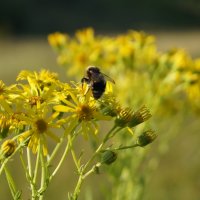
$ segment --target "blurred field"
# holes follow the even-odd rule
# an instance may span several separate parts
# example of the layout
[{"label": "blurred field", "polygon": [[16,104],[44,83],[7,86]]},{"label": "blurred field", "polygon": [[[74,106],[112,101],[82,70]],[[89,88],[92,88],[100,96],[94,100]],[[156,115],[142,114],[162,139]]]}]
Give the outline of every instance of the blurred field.
[{"label": "blurred field", "polygon": [[[200,150],[199,146],[200,138],[199,134],[200,126],[200,119],[193,118],[189,118],[185,120],[187,122],[183,128],[184,132],[180,133],[170,144],[168,153],[161,157],[160,164],[157,169],[153,174],[152,178],[147,186],[144,198],[146,200],[189,200],[187,199],[196,200],[200,200],[200,175],[199,171],[200,167]],[[39,38],[12,38],[0,39],[0,68],[1,70],[0,77],[5,83],[9,84],[14,83],[17,75],[22,69],[33,70],[38,70],[42,68],[46,68],[59,73],[61,80],[66,80],[65,74],[65,70],[57,66],[56,61],[56,57],[50,46],[49,46],[45,37]],[[157,39],[158,48],[160,51],[164,51],[173,47],[178,47],[183,48],[187,51],[190,52],[193,57],[200,57],[200,32],[193,32],[185,31],[164,33],[166,32],[152,32],[151,33],[155,35]],[[0,186],[2,183],[0,179]],[[158,144],[156,143],[152,145]]]}]

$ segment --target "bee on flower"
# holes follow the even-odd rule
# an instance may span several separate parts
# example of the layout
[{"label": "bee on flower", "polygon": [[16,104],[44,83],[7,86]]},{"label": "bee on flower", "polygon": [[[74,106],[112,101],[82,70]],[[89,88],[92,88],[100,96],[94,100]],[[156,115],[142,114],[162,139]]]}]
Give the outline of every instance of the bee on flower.
[{"label": "bee on flower", "polygon": [[87,86],[85,83],[82,88],[82,85],[78,85],[74,88],[70,90],[67,89],[65,94],[63,93],[59,95],[60,103],[59,105],[55,105],[54,108],[55,111],[61,113],[65,113],[66,117],[64,118],[66,125],[66,133],[68,133],[76,127],[80,130],[78,131],[81,132],[86,139],[90,135],[96,135],[98,132],[98,128],[97,121],[100,120],[109,120],[112,118],[111,117],[103,115],[100,111],[96,101],[92,96],[91,92],[87,92],[85,95],[85,91],[87,90]]}]

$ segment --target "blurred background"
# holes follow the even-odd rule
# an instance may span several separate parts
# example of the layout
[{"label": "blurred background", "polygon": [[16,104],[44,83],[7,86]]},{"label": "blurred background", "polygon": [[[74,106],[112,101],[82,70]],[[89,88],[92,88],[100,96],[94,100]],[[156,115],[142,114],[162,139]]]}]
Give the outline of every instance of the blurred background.
[{"label": "blurred background", "polygon": [[154,0],[149,1],[145,0],[138,1],[132,0],[112,0],[108,1],[104,0],[91,1],[93,0],[77,1],[68,0],[70,1],[58,0],[59,1],[45,0],[19,0],[15,2],[8,0],[6,1],[1,1],[0,6],[0,30],[7,33],[21,35],[31,35],[35,34],[43,35],[57,30],[62,31],[72,32],[77,29],[89,26],[91,26],[98,31],[106,31],[114,32],[123,31],[129,29],[160,29],[167,30],[172,29],[199,28],[200,22],[200,2],[197,0],[162,0],[164,1]]},{"label": "blurred background", "polygon": [[[42,68],[46,68],[59,73],[61,80],[66,80],[65,70],[57,65],[56,60],[56,55],[48,44],[47,39],[48,34],[56,31],[65,32],[72,34],[78,29],[86,27],[93,27],[97,34],[114,34],[123,33],[130,29],[137,30],[141,30],[156,36],[157,46],[160,51],[164,51],[173,47],[178,47],[183,48],[191,54],[193,58],[200,57],[200,0],[165,0],[161,1],[157,0],[122,0],[112,0],[108,1],[104,0],[99,0],[95,1],[89,0],[82,1],[68,0],[69,1],[59,0],[55,1],[49,0],[20,0],[16,1],[6,0],[1,0],[0,5],[0,79],[9,84],[14,83],[17,75],[22,69],[38,70]],[[190,126],[186,124],[185,131],[172,141],[169,147],[169,151],[161,158],[159,167],[153,174],[152,180],[147,188],[144,198],[146,200],[158,199],[185,200],[189,199],[200,200],[200,177],[199,173],[200,165],[199,133],[200,127],[198,118],[196,119],[195,126],[192,130]],[[0,188],[5,184],[4,180],[0,179]],[[8,191],[0,189],[0,194],[6,194]]]}]

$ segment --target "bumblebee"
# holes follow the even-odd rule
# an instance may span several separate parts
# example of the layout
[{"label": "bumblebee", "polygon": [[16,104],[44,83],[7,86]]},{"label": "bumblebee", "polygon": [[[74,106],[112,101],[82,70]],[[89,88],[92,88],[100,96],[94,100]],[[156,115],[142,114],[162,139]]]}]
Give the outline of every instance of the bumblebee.
[{"label": "bumblebee", "polygon": [[106,78],[107,78],[113,83],[115,83],[113,79],[112,79],[108,76],[102,73],[98,67],[93,66],[89,66],[86,70],[86,77],[84,77],[81,79],[82,85],[84,82],[87,83],[89,85],[89,89],[91,89],[94,99],[98,99],[102,96],[105,91],[106,87]]}]

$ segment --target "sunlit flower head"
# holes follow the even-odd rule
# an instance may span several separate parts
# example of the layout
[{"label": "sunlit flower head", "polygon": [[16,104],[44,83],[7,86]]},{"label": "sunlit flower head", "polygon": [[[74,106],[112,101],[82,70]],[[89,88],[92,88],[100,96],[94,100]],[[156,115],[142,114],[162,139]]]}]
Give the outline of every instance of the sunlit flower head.
[{"label": "sunlit flower head", "polygon": [[21,134],[19,136],[20,141],[23,141],[29,138],[28,142],[28,146],[35,154],[39,149],[40,146],[42,150],[44,155],[48,155],[47,141],[47,137],[51,137],[54,141],[59,142],[59,138],[58,135],[54,134],[52,130],[54,128],[60,128],[60,124],[58,120],[57,122],[57,113],[53,113],[53,114],[48,113],[48,110],[42,109],[44,110],[38,110],[38,112],[37,112],[30,110],[27,116],[21,116],[21,117],[24,121],[28,130],[25,131]]},{"label": "sunlit flower head", "polygon": [[43,69],[38,73],[39,72],[33,72],[25,70],[21,71],[18,76],[17,79],[17,81],[22,80],[27,80],[31,86],[31,84],[35,84],[35,87],[39,87],[42,90],[48,89],[50,86],[59,84],[58,75],[57,73],[51,72],[47,70]]},{"label": "sunlit flower head", "polygon": [[50,34],[48,36],[48,41],[50,45],[59,50],[59,49],[64,47],[68,39],[68,35],[57,32],[56,33]]},{"label": "sunlit flower head", "polygon": [[140,45],[140,47],[145,47],[145,45],[150,45],[154,43],[155,41],[155,37],[153,35],[149,35],[144,32],[140,31],[141,32],[134,31],[130,31],[129,34],[129,36],[133,37],[136,43]]},{"label": "sunlit flower head", "polygon": [[80,42],[81,43],[89,43],[93,42],[94,38],[94,30],[91,28],[85,28],[87,29],[77,31],[76,33],[76,37]]},{"label": "sunlit flower head", "polygon": [[0,110],[8,111],[10,106],[12,102],[16,98],[18,94],[17,90],[16,85],[7,86],[2,82],[4,81],[0,80]]},{"label": "sunlit flower head", "polygon": [[54,106],[54,111],[62,113],[66,113],[66,119],[65,117],[66,123],[66,132],[69,133],[74,128],[80,124],[79,129],[86,138],[91,134],[95,134],[95,136],[98,132],[97,124],[96,121],[99,120],[107,120],[111,118],[106,116],[99,112],[98,108],[94,99],[91,95],[91,93],[88,93],[83,96],[83,94],[77,92],[81,90],[79,86],[74,90],[67,93],[69,94],[68,98],[63,98],[63,96],[60,96],[60,98],[61,104],[59,105]]},{"label": "sunlit flower head", "polygon": [[23,102],[23,106],[26,110],[26,106],[35,107],[39,108],[43,105],[53,104],[56,100],[56,94],[57,90],[60,86],[61,85],[57,78],[57,74],[44,70],[43,69],[40,73],[24,71],[22,71],[19,75],[17,80],[27,80],[29,84],[18,84],[19,92],[20,90],[20,95],[18,96],[19,102],[19,104]]}]

